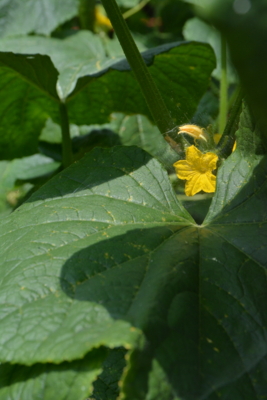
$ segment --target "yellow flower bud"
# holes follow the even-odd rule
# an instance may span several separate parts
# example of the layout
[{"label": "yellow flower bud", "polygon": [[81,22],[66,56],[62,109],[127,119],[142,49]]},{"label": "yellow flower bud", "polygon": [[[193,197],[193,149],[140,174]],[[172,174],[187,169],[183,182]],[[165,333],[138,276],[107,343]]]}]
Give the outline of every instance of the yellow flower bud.
[{"label": "yellow flower bud", "polygon": [[185,133],[193,137],[194,137],[195,140],[197,140],[201,139],[207,141],[205,134],[205,129],[193,124],[187,124],[179,127],[179,129],[178,134]]}]

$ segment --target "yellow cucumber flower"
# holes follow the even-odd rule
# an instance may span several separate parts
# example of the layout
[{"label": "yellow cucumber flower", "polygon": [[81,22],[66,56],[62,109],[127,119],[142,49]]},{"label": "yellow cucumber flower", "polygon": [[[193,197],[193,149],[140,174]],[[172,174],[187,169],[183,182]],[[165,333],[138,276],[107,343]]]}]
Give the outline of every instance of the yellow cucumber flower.
[{"label": "yellow cucumber flower", "polygon": [[186,151],[186,160],[180,160],[173,164],[175,168],[177,176],[181,179],[186,180],[185,191],[186,196],[192,196],[201,191],[209,193],[215,192],[216,182],[216,176],[212,174],[212,171],[216,169],[216,164],[218,159],[217,155],[211,152],[208,152],[204,154],[193,145],[188,147]]}]

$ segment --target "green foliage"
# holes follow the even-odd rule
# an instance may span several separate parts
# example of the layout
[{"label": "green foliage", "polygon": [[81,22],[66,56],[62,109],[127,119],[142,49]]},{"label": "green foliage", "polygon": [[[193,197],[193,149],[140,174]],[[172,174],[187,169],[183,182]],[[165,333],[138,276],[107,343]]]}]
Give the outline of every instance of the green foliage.
[{"label": "green foliage", "polygon": [[[4,85],[0,93],[1,98],[0,109],[1,133],[0,142],[1,146],[0,157],[4,159],[33,154],[37,151],[38,138],[45,123],[49,117],[58,122],[60,119],[59,114],[59,95],[62,100],[67,96],[68,107],[70,122],[79,125],[109,122],[109,115],[115,111],[119,112],[144,114],[152,118],[144,100],[140,95],[139,89],[133,75],[129,70],[129,65],[126,61],[116,62],[111,58],[105,57],[105,51],[98,36],[93,41],[91,32],[82,32],[64,41],[60,51],[60,40],[33,37],[16,39],[5,39],[0,42],[0,50],[11,49],[16,52],[33,53],[40,52],[49,54],[60,74],[57,85],[57,77],[58,73],[48,57],[37,55],[29,56],[0,53],[0,60],[2,64],[1,72],[3,85],[9,83],[10,91],[10,96],[6,96]],[[163,96],[173,114],[174,119],[178,124],[183,121],[186,115],[191,117],[207,84],[209,75],[214,66],[213,54],[210,48],[203,44],[189,44],[177,43],[159,47],[144,53],[144,59],[150,66],[151,72],[162,91]],[[87,63],[83,45],[85,41],[91,44],[89,56],[93,61]],[[131,94],[124,102],[120,101],[125,92],[125,86]],[[186,74],[188,81],[188,87],[183,87],[183,79]],[[177,103],[178,95],[183,102]],[[157,70],[161,71],[159,78]],[[22,101],[26,106],[21,107]]]},{"label": "green foliage", "polygon": [[[150,23],[162,16],[163,26],[152,26],[149,40],[144,39],[140,28],[139,43],[165,43],[141,53],[145,63],[133,63],[131,69],[111,31],[101,34],[79,29],[83,23],[78,1],[41,0],[20,2],[0,2],[0,158],[0,399],[11,400],[116,400],[258,400],[267,398],[266,267],[267,210],[266,99],[265,58],[259,57],[266,31],[264,21],[265,0],[257,0],[251,9],[242,14],[236,8],[237,2],[217,0],[212,3],[189,0],[153,1],[141,11]],[[185,199],[183,182],[174,177],[172,163],[184,157],[184,148],[192,144],[199,146],[197,139],[162,131],[154,112],[163,104],[169,112],[170,125],[197,123],[216,134],[219,100],[220,74],[214,68],[219,52],[218,32],[208,23],[213,23],[227,38],[231,56],[245,90],[241,115],[231,128],[232,142],[236,139],[237,147],[226,160],[220,156],[215,195],[199,195]],[[138,65],[143,67],[142,75],[160,91],[160,101],[145,84],[140,90]],[[117,0],[123,10],[139,4],[137,0]],[[169,37],[180,38],[182,29],[186,38],[195,40],[169,43]],[[64,170],[61,161],[72,156],[74,162]],[[121,36],[127,27],[116,27],[116,35],[122,43]],[[259,18],[259,26],[252,30],[252,19]],[[108,10],[112,19],[114,1]],[[193,10],[206,22],[197,20]],[[184,14],[175,16],[181,6]],[[128,24],[139,29],[134,20]],[[122,17],[116,8],[118,23]],[[148,101],[148,93],[152,93],[152,102]]]}]

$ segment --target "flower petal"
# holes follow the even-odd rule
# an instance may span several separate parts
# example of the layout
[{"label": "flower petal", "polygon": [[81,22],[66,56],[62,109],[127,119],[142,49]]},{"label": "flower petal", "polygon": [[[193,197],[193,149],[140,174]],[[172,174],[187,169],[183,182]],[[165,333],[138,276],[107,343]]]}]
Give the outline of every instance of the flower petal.
[{"label": "flower petal", "polygon": [[216,184],[216,178],[213,174],[209,173],[201,174],[196,173],[192,178],[186,182],[185,189],[185,194],[188,196],[192,196],[201,191],[203,191],[207,193],[211,193],[215,192]]},{"label": "flower petal", "polygon": [[202,154],[202,158],[201,162],[203,166],[205,165],[207,169],[207,170],[211,171],[215,169],[216,169],[216,165],[218,160],[218,156],[215,153],[209,152],[203,155]]},{"label": "flower petal", "polygon": [[192,174],[195,174],[196,171],[195,170],[192,166],[193,165],[189,164],[186,160],[181,160],[172,165],[175,167],[177,177],[183,180],[191,179]]},{"label": "flower petal", "polygon": [[199,183],[200,183],[200,179],[199,179],[201,175],[200,173],[195,173],[193,177],[185,183],[185,194],[188,196],[192,196],[202,190],[202,189]]},{"label": "flower petal", "polygon": [[207,193],[211,193],[215,192],[216,184],[216,176],[210,173],[208,175],[208,173],[206,174],[201,174],[201,176],[199,180],[200,181],[199,184],[201,186],[202,190],[206,192]]},{"label": "flower petal", "polygon": [[201,151],[197,149],[194,145],[192,145],[186,149],[186,160],[193,165],[197,164],[202,155]]}]

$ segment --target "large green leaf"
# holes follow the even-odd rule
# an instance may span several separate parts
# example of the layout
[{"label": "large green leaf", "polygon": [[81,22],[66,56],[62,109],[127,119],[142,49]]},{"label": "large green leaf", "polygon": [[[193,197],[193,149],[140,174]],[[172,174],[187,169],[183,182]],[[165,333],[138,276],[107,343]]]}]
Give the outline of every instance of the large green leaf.
[{"label": "large green leaf", "polygon": [[[133,148],[96,149],[48,183],[26,203],[1,223],[1,342],[0,353],[2,361],[22,362],[28,364],[39,361],[58,362],[82,357],[91,348],[100,344],[134,347],[139,331],[129,331],[129,323],[144,332],[147,342],[145,349],[139,351],[140,355],[134,358],[123,388],[126,398],[144,399],[145,377],[149,378],[150,364],[157,365],[162,376],[166,375],[175,394],[187,400],[229,398],[255,400],[266,394],[266,365],[267,341],[265,303],[267,299],[266,274],[266,235],[267,159],[260,155],[254,155],[255,147],[243,144],[254,140],[253,128],[244,113],[241,120],[238,148],[221,167],[217,178],[218,186],[210,211],[203,225],[198,226],[180,205],[160,164],[141,150]],[[148,371],[142,375],[142,383],[138,378],[141,369],[146,366]],[[142,352],[146,355],[144,366]]]},{"label": "large green leaf", "polygon": [[[206,88],[210,74],[215,65],[214,53],[209,45],[193,42],[189,43],[177,42],[152,49],[142,53],[146,63],[150,65],[150,72],[160,91],[168,108],[177,124],[187,122],[193,114],[202,95]],[[127,62],[124,60],[115,64],[107,71],[103,70],[97,74],[93,74],[79,79],[76,87],[67,100],[70,113],[71,120],[78,125],[82,123],[89,124],[93,118],[95,123],[105,123],[111,111],[128,113],[143,114],[150,116],[145,100],[140,96],[140,90]]]},{"label": "large green leaf", "polygon": [[29,155],[37,151],[37,144],[38,136],[48,116],[54,116],[59,99],[56,90],[56,83],[58,74],[51,61],[47,56],[36,55],[28,56],[16,55],[12,53],[0,53],[0,80],[1,84],[0,93],[0,158],[7,159]]},{"label": "large green leaf", "polygon": [[92,389],[92,383],[101,371],[101,365],[106,355],[104,349],[91,351],[82,361],[65,362],[58,365],[48,364],[36,364],[30,367],[19,365],[11,365],[7,363],[0,365],[0,398],[4,400],[33,400],[37,399],[44,400],[84,400],[90,393]]},{"label": "large green leaf", "polygon": [[57,0],[22,0],[24,1],[16,0],[0,0],[0,36],[13,36],[35,32],[34,33],[47,35],[59,25],[77,14],[79,0],[65,0],[63,4]]},{"label": "large green leaf", "polygon": [[[33,196],[30,201],[14,212],[10,218],[5,218],[2,222],[3,236],[1,242],[3,269],[2,293],[5,298],[4,319],[1,323],[2,335],[1,359],[7,361],[15,358],[17,362],[29,363],[48,360],[57,362],[83,356],[94,345],[107,342],[112,345],[131,343],[138,333],[130,331],[127,323],[119,320],[115,321],[103,306],[94,301],[90,312],[87,302],[71,299],[69,295],[75,288],[64,275],[66,271],[63,265],[81,248],[85,249],[96,241],[105,246],[104,237],[124,237],[124,233],[132,229],[133,240],[124,248],[124,254],[120,254],[120,247],[116,249],[118,260],[110,259],[108,247],[97,256],[102,264],[102,255],[108,272],[113,274],[112,263],[118,264],[120,278],[122,283],[124,272],[120,266],[121,262],[127,263],[134,278],[142,279],[142,270],[147,261],[149,249],[173,232],[166,228],[157,228],[158,222],[163,225],[180,221],[182,226],[186,223],[187,213],[179,206],[167,180],[167,176],[158,163],[137,148],[115,148],[111,151],[98,149],[58,177],[60,184],[53,179]],[[31,341],[21,347],[20,334],[15,335],[8,346],[6,342],[11,326],[25,334],[25,329],[33,335]],[[12,303],[7,299],[5,290],[11,293],[11,286],[19,288],[17,299],[23,312],[14,309],[14,293],[12,293]],[[11,265],[14,261],[14,244],[17,257],[18,281],[13,277],[11,281],[5,274],[12,269]],[[20,273],[25,267],[30,275],[31,267],[35,272],[34,292],[32,290],[33,281],[22,277]],[[149,242],[142,245],[147,227],[156,227]],[[152,180],[149,191],[144,187],[143,176],[147,173]],[[118,314],[130,304],[126,295],[125,302],[118,301]],[[131,262],[131,255],[139,258],[139,267],[135,271],[134,258]],[[134,243],[138,223],[141,228],[137,238],[140,245]],[[123,299],[128,290],[124,283],[120,293]],[[19,236],[24,243],[24,249],[18,250]],[[105,172],[104,176],[99,175],[99,162]],[[106,201],[114,203],[114,207],[107,210]],[[96,276],[101,265],[94,262]],[[97,175],[97,186],[92,172],[88,173],[92,168]],[[65,192],[67,202],[61,200]],[[55,310],[57,317],[51,311],[51,307]],[[123,203],[128,207],[123,212]],[[46,280],[46,269],[50,271]],[[77,179],[82,183],[77,187]],[[130,217],[130,225],[125,223]],[[17,238],[10,241],[14,234]],[[30,239],[34,231],[34,240]],[[110,192],[109,198],[104,196]],[[97,284],[95,294],[98,294]],[[39,313],[42,308],[45,313]],[[71,346],[70,341],[76,343]],[[35,250],[30,250],[31,245]],[[155,234],[159,230],[160,235]],[[89,196],[90,201],[85,199]]]}]

